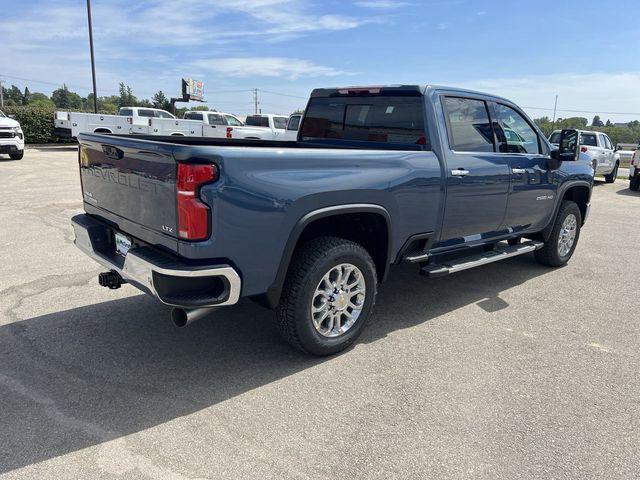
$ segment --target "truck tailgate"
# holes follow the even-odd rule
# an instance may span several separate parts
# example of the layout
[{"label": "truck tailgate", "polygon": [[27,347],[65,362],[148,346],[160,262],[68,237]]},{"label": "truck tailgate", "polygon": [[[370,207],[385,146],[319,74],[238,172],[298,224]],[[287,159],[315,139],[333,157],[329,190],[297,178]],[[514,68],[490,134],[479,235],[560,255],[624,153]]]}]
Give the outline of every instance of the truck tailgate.
[{"label": "truck tailgate", "polygon": [[[144,228],[135,231],[149,230],[166,237],[176,238],[177,227],[176,198],[176,162],[172,154],[173,146],[128,138],[88,134],[81,134],[79,138],[80,148],[80,172],[84,202],[104,214],[107,219],[119,224],[120,218]],[[151,242],[156,235],[141,239]]]}]

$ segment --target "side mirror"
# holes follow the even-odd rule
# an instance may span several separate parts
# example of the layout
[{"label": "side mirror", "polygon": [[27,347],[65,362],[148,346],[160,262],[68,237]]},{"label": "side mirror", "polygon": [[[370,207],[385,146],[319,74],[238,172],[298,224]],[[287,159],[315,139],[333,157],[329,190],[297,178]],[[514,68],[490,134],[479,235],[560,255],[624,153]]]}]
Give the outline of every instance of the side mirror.
[{"label": "side mirror", "polygon": [[579,138],[579,134],[578,130],[570,129],[562,129],[560,138],[558,150],[553,150],[551,153],[551,158],[552,160],[549,164],[549,169],[554,170],[559,169],[563,161],[578,161],[580,151]]}]

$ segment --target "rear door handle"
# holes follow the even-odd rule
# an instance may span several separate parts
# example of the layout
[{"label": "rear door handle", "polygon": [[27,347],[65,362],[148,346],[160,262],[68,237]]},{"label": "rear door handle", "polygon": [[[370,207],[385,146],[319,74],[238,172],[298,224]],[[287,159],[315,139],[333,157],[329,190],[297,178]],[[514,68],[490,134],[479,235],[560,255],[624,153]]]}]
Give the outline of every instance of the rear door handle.
[{"label": "rear door handle", "polygon": [[526,173],[526,170],[522,168],[512,168],[512,173],[517,174],[522,174]]},{"label": "rear door handle", "polygon": [[456,169],[451,171],[452,176],[465,176],[469,174],[470,173],[468,170],[461,168]]}]

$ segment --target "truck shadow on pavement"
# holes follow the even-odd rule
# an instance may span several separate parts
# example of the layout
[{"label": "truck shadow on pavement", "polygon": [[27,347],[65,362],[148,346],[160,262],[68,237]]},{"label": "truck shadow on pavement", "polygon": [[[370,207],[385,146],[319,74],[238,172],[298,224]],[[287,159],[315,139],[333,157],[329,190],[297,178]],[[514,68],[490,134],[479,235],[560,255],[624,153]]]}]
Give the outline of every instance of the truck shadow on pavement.
[{"label": "truck shadow on pavement", "polygon": [[[0,326],[0,445],[0,473],[49,459],[153,427],[211,406],[327,361],[303,355],[280,340],[273,323],[273,313],[247,301],[236,306],[215,311],[208,317],[184,329],[176,329],[170,322],[168,309],[144,294],[126,298],[53,313]],[[429,279],[416,275],[417,267],[408,265],[394,268],[387,283],[382,286],[374,315],[360,342],[369,343],[378,341],[393,331],[417,325],[459,308],[474,304],[491,312],[501,311],[508,316],[508,306],[499,293],[554,270],[539,265],[528,255],[439,279]]]}]

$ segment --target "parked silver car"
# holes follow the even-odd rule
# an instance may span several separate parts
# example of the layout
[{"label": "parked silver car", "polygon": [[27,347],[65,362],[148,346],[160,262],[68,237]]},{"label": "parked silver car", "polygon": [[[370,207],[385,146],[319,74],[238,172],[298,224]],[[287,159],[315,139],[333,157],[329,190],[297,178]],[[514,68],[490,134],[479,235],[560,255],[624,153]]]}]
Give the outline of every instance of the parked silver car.
[{"label": "parked silver car", "polygon": [[[581,158],[590,158],[592,162],[596,175],[604,175],[606,183],[613,183],[617,176],[620,163],[620,156],[607,134],[601,132],[580,130]],[[549,137],[550,143],[557,146],[560,136],[561,130],[555,130]]]}]

